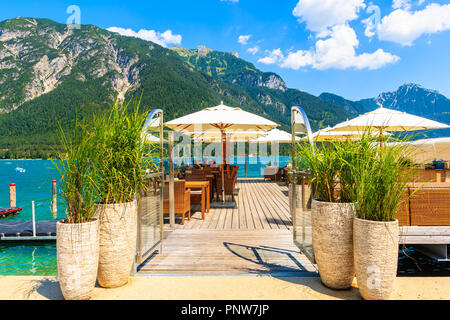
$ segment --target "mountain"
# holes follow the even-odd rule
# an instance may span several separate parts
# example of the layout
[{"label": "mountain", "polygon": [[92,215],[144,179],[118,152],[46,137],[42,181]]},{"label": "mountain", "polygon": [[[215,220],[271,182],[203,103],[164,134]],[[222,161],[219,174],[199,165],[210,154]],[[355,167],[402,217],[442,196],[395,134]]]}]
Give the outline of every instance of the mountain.
[{"label": "mountain", "polygon": [[70,30],[64,25],[46,19],[19,18],[0,22],[0,150],[1,157],[28,157],[45,156],[49,154],[58,125],[67,128],[73,124],[77,114],[83,114],[87,108],[91,112],[110,104],[117,98],[129,98],[139,91],[143,92],[142,104],[146,108],[163,108],[166,119],[172,119],[206,107],[219,104],[221,100],[230,105],[239,106],[251,112],[268,116],[257,102],[244,92],[198,71],[182,61],[174,52],[153,43],[135,38],[125,37],[106,31],[94,26],[83,26],[81,30]]},{"label": "mountain", "polygon": [[183,60],[197,70],[223,81],[229,85],[246,92],[270,115],[272,119],[284,125],[284,129],[289,130],[290,126],[290,111],[292,106],[300,106],[304,108],[310,119],[312,126],[315,130],[329,125],[333,125],[343,121],[351,115],[341,107],[300,90],[288,88],[283,79],[277,74],[270,72],[263,72],[259,70],[251,63],[239,58],[238,53],[231,53],[215,51],[200,45],[197,49],[187,49],[176,46],[171,49],[178,54]]},{"label": "mountain", "polygon": [[415,115],[427,117],[431,119],[447,123],[450,123],[450,100],[438,92],[438,91],[427,89],[417,84],[408,83],[401,86],[395,91],[383,93],[376,98],[362,100],[357,103],[364,105],[368,110],[374,110],[380,106],[410,113]]},{"label": "mountain", "polygon": [[233,84],[245,85],[253,87],[264,87],[283,91],[287,91],[287,86],[281,77],[274,73],[265,73],[260,71],[252,64],[240,58],[237,53],[228,53],[215,51],[200,45],[197,49],[187,49],[177,46],[170,48],[176,52],[188,63],[193,66],[198,70],[211,76]]},{"label": "mountain", "polygon": [[146,109],[162,108],[165,112],[165,119],[169,120],[224,102],[229,105],[241,107],[246,110],[277,121],[287,130],[290,123],[290,107],[301,104],[310,115],[314,128],[340,122],[349,115],[341,108],[301,91],[287,88],[283,80],[277,74],[260,72],[251,64],[238,58],[237,54],[221,53],[202,48],[193,52],[186,50],[184,58],[180,53],[182,49],[170,50],[148,41],[119,35],[91,25],[83,25],[80,30],[71,30],[65,25],[45,19],[18,18],[0,22],[0,158],[35,157],[49,157],[54,143],[54,135],[59,125],[64,129],[72,126],[77,116],[94,112],[110,104],[116,99],[128,99],[138,92],[143,92],[142,105]]},{"label": "mountain", "polygon": [[318,97],[321,99],[328,102],[342,107],[350,114],[354,117],[358,116],[358,115],[366,113],[368,111],[364,105],[359,103],[344,99],[343,97],[330,93],[323,93]]},{"label": "mountain", "polygon": [[[355,102],[347,100],[342,97],[326,93],[320,95],[320,98],[340,106],[353,114],[353,110],[358,112],[359,114],[374,110],[382,106],[386,108],[402,111],[411,114],[423,117],[450,125],[450,99],[439,93],[438,91],[427,89],[420,85],[411,83],[400,86],[396,91],[381,93],[378,97],[360,100]],[[450,130],[434,130],[425,132],[421,137],[441,137],[450,136]]]}]

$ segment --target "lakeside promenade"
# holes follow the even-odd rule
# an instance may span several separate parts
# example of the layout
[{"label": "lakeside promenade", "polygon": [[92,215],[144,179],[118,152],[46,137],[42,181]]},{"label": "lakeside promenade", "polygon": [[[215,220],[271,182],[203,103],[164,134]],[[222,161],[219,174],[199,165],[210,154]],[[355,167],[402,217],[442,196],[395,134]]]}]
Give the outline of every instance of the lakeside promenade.
[{"label": "lakeside promenade", "polygon": [[[137,277],[131,278],[129,284],[121,288],[113,289],[104,289],[97,286],[93,294],[93,300],[360,300],[361,298],[355,282],[350,290],[337,291],[326,288],[321,283],[319,277],[297,277],[241,276],[212,277],[206,276],[173,276],[169,277],[159,276],[151,277]],[[64,300],[56,277],[8,277],[0,277],[0,300]],[[450,277],[397,277],[391,300],[450,300]]]}]

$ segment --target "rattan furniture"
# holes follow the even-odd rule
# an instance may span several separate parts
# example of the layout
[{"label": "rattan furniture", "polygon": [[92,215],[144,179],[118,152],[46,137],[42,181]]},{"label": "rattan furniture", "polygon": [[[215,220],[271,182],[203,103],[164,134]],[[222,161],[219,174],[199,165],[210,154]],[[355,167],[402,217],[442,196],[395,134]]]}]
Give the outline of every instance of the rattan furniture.
[{"label": "rattan furniture", "polygon": [[[174,181],[175,197],[174,199],[175,203],[175,214],[178,214],[182,216],[182,225],[186,224],[185,223],[185,218],[186,212],[188,215],[188,220],[191,221],[191,190],[185,188],[186,180]],[[164,188],[163,192],[164,200],[163,209],[164,215],[170,214],[169,197],[169,183],[167,180],[164,184]]]}]

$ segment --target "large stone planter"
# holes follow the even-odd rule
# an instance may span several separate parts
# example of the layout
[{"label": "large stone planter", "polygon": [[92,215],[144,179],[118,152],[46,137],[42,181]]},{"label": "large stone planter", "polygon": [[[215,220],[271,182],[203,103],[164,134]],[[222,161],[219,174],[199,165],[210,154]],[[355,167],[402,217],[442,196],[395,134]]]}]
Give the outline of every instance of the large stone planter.
[{"label": "large stone planter", "polygon": [[66,300],[86,300],[90,299],[96,283],[99,257],[99,222],[96,220],[88,223],[78,224],[71,224],[60,222],[57,223],[57,260],[58,278],[63,295]]},{"label": "large stone planter", "polygon": [[379,222],[359,219],[355,218],[354,223],[354,254],[355,268],[358,286],[361,296],[367,300],[385,300],[389,299],[392,292],[397,272],[398,261],[399,231],[399,224],[397,220],[393,222]]},{"label": "large stone planter", "polygon": [[353,221],[355,214],[355,208],[353,204],[334,203],[322,202],[313,200],[312,205],[312,238],[314,254],[322,282],[326,286],[335,289],[347,289],[351,287],[354,279],[353,250]]},{"label": "large stone planter", "polygon": [[113,288],[120,287],[127,284],[132,270],[136,250],[137,228],[137,202],[129,202],[131,203],[104,205],[97,205],[95,216],[99,219],[100,229],[100,250],[98,272],[98,281],[100,285],[105,288]]}]

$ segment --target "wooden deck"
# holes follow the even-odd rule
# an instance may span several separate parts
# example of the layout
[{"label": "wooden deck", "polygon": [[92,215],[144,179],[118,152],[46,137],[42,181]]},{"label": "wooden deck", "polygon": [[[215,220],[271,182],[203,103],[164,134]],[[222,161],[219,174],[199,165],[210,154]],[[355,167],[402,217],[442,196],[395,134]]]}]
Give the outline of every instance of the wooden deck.
[{"label": "wooden deck", "polygon": [[139,275],[196,274],[227,275],[268,275],[278,275],[317,276],[316,269],[293,243],[292,226],[289,209],[288,189],[285,185],[257,180],[239,180],[240,194],[238,198],[238,207],[234,209],[212,209],[206,216],[205,221],[201,220],[200,208],[195,209],[192,219],[182,227],[179,223],[175,229],[167,231],[162,253],[156,254],[140,268]]},{"label": "wooden deck", "polygon": [[184,229],[189,230],[194,229],[217,230],[278,230],[282,229],[287,230],[293,229],[289,209],[288,188],[284,183],[266,182],[262,180],[253,179],[255,180],[239,180],[237,188],[241,189],[237,200],[238,206],[234,209],[211,209],[210,213],[207,213],[205,221],[201,219],[201,210],[200,206],[193,206],[191,221],[186,223],[184,226],[178,224],[176,229]]}]

